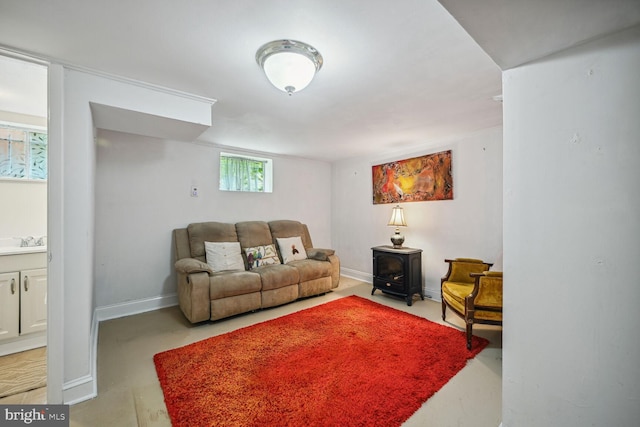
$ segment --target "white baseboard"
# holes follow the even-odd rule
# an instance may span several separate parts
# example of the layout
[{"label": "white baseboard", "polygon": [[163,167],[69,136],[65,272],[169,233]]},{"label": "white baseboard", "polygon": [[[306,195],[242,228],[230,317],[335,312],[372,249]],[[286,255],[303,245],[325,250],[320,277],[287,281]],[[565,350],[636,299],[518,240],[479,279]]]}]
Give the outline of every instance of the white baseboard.
[{"label": "white baseboard", "polygon": [[97,396],[97,354],[98,332],[99,323],[95,310],[94,313],[90,333],[90,341],[91,345],[90,352],[90,370],[89,374],[70,381],[63,384],[63,403],[71,405],[91,399]]},{"label": "white baseboard", "polygon": [[87,400],[91,399],[97,396],[97,349],[99,326],[101,321],[123,317],[155,310],[167,307],[174,306],[178,304],[177,294],[171,294],[162,296],[132,301],[95,308],[92,322],[90,342],[91,340],[90,370],[89,374],[63,384],[63,403],[71,405]]},{"label": "white baseboard", "polygon": [[178,305],[178,301],[177,294],[164,295],[156,297],[130,301],[100,307],[96,307],[94,316],[97,318],[98,322],[142,313],[168,307]]},{"label": "white baseboard", "polygon": [[343,276],[363,281],[368,283],[372,283],[373,281],[373,275],[368,273],[364,273],[359,271],[346,268],[341,268],[339,273]]},{"label": "white baseboard", "polygon": [[25,336],[18,337],[5,343],[0,343],[0,356],[21,352],[32,349],[47,346],[47,338],[46,331],[41,332],[38,332]]},{"label": "white baseboard", "polygon": [[426,297],[434,301],[442,302],[441,301],[441,292],[440,288],[434,289],[429,288],[425,288],[424,291],[425,297]]},{"label": "white baseboard", "polygon": [[63,400],[64,404],[71,405],[91,399],[97,396],[97,386],[94,374],[81,377],[66,383],[63,386]]},{"label": "white baseboard", "polygon": [[[341,268],[341,275],[347,277],[363,281],[369,283],[373,283],[373,275],[369,273],[364,273],[359,271],[346,268]],[[424,296],[434,301],[441,302],[441,292],[439,287],[435,289],[429,288],[424,288]]]}]

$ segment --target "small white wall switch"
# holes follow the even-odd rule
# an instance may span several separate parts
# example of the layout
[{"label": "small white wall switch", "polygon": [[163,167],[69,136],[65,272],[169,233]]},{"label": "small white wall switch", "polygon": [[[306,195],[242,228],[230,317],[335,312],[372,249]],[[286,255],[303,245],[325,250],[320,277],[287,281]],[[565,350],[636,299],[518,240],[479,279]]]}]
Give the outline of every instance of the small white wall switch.
[{"label": "small white wall switch", "polygon": [[191,197],[198,197],[198,187],[196,186],[191,186],[191,193],[190,191]]}]

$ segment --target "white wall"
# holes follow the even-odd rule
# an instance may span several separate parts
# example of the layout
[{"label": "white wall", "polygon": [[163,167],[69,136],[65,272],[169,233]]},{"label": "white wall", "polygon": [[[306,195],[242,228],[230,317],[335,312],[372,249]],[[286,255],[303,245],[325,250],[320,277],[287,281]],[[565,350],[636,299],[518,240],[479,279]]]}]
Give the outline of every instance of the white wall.
[{"label": "white wall", "polygon": [[394,204],[373,204],[371,166],[378,164],[451,149],[453,162],[454,200],[401,203],[408,226],[400,231],[406,236],[404,246],[423,249],[423,265],[426,293],[436,299],[440,299],[440,279],[446,272],[445,258],[473,257],[496,263],[495,269],[502,269],[502,127],[487,130],[439,145],[431,144],[418,151],[388,154],[384,157],[355,159],[336,162],[333,166],[333,243],[346,273],[366,279],[371,277],[372,269],[371,246],[388,245],[395,228],[386,226]]},{"label": "white wall", "polygon": [[[3,56],[0,57],[3,72],[1,77],[4,83],[11,87],[13,91],[17,91],[13,95],[7,94],[0,97],[0,120],[6,122],[27,126],[47,127],[47,98],[47,69],[42,65]],[[2,179],[0,183],[0,238],[5,238],[34,236],[39,237],[47,234],[47,181]],[[27,103],[19,102],[22,97],[28,99]]]},{"label": "white wall", "polygon": [[[254,153],[260,156],[273,158],[274,176],[273,193],[240,193],[219,191],[218,186],[220,149],[210,144],[184,142],[151,138],[99,129],[97,143],[96,196],[96,265],[95,294],[97,307],[121,304],[128,301],[175,294],[176,288],[171,233],[174,228],[186,227],[189,223],[204,221],[234,222],[250,220],[294,219],[308,224],[314,244],[318,247],[331,247],[331,168],[330,163]],[[198,186],[199,198],[189,196],[192,184]]]},{"label": "white wall", "polygon": [[640,166],[640,26],[549,57],[504,73],[504,271],[503,426],[508,427],[637,426],[640,419],[640,310]]},{"label": "white wall", "polygon": [[0,198],[3,207],[0,211],[0,238],[7,238],[31,236],[40,237],[47,234],[47,181],[36,181],[0,180]]},{"label": "white wall", "polygon": [[[164,118],[180,127],[191,121],[197,129],[211,119],[211,101],[171,91],[148,87],[140,83],[121,80],[64,67],[53,64],[50,68],[49,93],[50,110],[49,123],[49,217],[48,221],[49,243],[49,292],[51,296],[48,308],[48,363],[50,367],[48,378],[48,400],[53,403],[74,403],[91,397],[96,394],[95,369],[96,324],[92,320],[96,301],[94,292],[95,268],[95,200],[96,148],[91,104]],[[128,129],[133,123],[126,123]]]}]

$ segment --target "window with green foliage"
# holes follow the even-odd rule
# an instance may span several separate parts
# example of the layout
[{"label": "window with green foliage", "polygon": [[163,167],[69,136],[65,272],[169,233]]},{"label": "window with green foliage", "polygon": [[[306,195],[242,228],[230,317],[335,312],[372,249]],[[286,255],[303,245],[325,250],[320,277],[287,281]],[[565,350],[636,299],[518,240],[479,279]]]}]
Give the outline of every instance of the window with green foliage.
[{"label": "window with green foliage", "polygon": [[219,189],[226,191],[267,192],[272,192],[272,160],[268,159],[236,154],[224,153],[220,153],[220,178]]},{"label": "window with green foliage", "polygon": [[39,130],[4,125],[0,125],[0,178],[28,179],[41,180],[47,180],[47,133]]}]

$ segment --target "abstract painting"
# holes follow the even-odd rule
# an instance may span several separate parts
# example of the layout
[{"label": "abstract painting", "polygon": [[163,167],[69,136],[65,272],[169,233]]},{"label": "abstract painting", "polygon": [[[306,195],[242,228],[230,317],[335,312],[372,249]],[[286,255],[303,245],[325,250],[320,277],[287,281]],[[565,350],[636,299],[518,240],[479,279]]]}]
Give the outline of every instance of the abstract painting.
[{"label": "abstract painting", "polygon": [[404,202],[442,200],[453,200],[452,154],[452,150],[441,152],[372,166],[373,198],[373,204],[382,204]]}]

